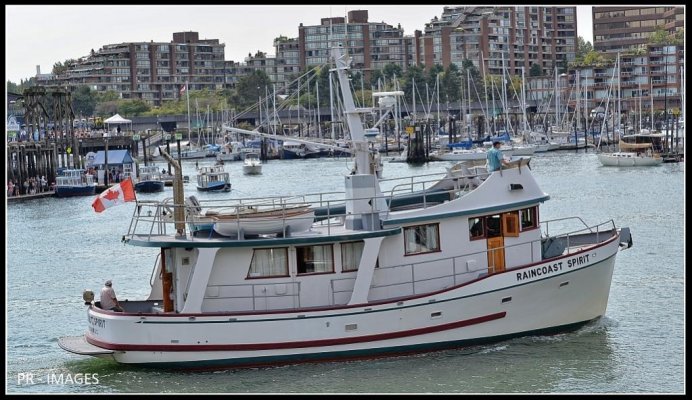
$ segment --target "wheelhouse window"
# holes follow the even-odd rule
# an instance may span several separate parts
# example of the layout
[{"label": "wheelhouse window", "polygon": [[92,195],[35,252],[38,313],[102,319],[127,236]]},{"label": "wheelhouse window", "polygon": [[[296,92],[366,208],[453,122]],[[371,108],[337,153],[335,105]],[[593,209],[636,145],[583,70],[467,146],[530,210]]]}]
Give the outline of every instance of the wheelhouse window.
[{"label": "wheelhouse window", "polygon": [[316,245],[314,246],[306,246],[296,247],[297,261],[297,271],[299,275],[302,274],[325,273],[334,272],[333,252],[332,245]]},{"label": "wheelhouse window", "polygon": [[405,255],[410,255],[433,252],[440,251],[439,238],[439,228],[438,224],[430,224],[426,225],[423,225],[408,227],[404,229],[405,250]]},{"label": "wheelhouse window", "polygon": [[485,237],[485,228],[484,217],[477,217],[473,218],[469,218],[469,234],[471,240],[481,239]]},{"label": "wheelhouse window", "polygon": [[268,249],[255,249],[253,255],[248,274],[248,278],[256,278],[277,277],[288,276],[288,255],[287,248],[272,248]]},{"label": "wheelhouse window", "polygon": [[497,215],[486,216],[486,222],[487,228],[486,233],[488,238],[497,237],[502,236],[501,214],[495,214]]},{"label": "wheelhouse window", "polygon": [[529,208],[520,210],[521,226],[522,231],[537,228],[537,219],[536,215],[537,209],[538,208],[534,207]]}]

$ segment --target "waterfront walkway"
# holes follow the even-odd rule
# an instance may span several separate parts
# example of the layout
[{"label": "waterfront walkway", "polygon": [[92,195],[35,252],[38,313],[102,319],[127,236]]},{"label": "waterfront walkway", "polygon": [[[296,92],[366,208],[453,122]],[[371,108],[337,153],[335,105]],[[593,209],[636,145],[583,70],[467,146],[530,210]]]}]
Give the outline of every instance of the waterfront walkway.
[{"label": "waterfront walkway", "polygon": [[12,203],[17,202],[41,198],[51,197],[55,196],[55,191],[46,191],[44,192],[32,194],[13,196],[6,197],[8,203]]}]

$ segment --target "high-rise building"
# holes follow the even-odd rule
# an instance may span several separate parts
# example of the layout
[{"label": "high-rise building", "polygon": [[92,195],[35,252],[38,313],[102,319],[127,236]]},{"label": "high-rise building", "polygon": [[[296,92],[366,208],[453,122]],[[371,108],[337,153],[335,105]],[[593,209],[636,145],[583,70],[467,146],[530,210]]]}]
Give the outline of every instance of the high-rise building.
[{"label": "high-rise building", "polygon": [[404,72],[413,60],[413,55],[409,53],[411,38],[404,37],[403,29],[399,26],[395,27],[384,22],[368,22],[368,10],[353,10],[348,13],[348,20],[342,17],[328,18],[322,18],[320,25],[304,26],[301,22],[298,35],[300,68],[305,71],[306,67],[329,63],[331,42],[343,42],[352,60],[352,70],[364,72],[367,80],[372,70],[380,69],[389,64],[398,64]]},{"label": "high-rise building", "polygon": [[647,44],[652,36],[658,29],[662,29],[669,33],[674,33],[684,28],[684,7],[669,7],[661,6],[659,7],[592,7],[593,20],[594,46],[595,51],[610,53],[613,57],[616,53],[636,49],[641,45]]},{"label": "high-rise building", "polygon": [[525,67],[526,75],[533,64],[539,64],[544,75],[552,75],[555,66],[565,71],[569,62],[575,58],[577,41],[577,24],[576,7],[479,7],[456,6],[444,8],[441,18],[434,17],[425,27],[425,32],[416,31],[417,48],[417,62],[427,68],[437,64],[446,67],[453,63],[460,67],[464,59],[471,60],[478,68],[483,61],[486,72],[496,76],[502,74],[503,62],[510,75],[521,75],[521,68]]}]

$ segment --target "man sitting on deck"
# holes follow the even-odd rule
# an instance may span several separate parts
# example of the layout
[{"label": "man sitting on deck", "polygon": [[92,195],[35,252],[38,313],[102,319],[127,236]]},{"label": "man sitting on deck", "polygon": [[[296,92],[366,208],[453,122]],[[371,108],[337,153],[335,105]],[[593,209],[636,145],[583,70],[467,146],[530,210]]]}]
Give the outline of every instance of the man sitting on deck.
[{"label": "man sitting on deck", "polygon": [[114,290],[112,287],[112,280],[107,280],[104,287],[101,289],[100,298],[100,304],[102,309],[119,312],[123,312],[124,311],[120,306],[115,294]]}]

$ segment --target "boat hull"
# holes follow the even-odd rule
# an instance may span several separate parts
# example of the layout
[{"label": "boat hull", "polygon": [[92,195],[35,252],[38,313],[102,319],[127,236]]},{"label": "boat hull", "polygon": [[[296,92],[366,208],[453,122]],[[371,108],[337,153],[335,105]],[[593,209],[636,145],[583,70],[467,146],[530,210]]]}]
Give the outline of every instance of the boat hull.
[{"label": "boat hull", "polygon": [[164,181],[141,181],[135,184],[134,188],[136,192],[147,193],[154,193],[163,191],[165,186]]},{"label": "boat hull", "polygon": [[576,264],[572,255],[484,277],[470,283],[428,295],[390,302],[337,307],[323,310],[292,310],[247,314],[242,313],[190,314],[121,314],[90,307],[87,312],[90,326],[86,339],[91,345],[114,352],[112,356],[119,363],[170,368],[226,368],[341,359],[385,356],[495,342],[513,337],[572,330],[605,314],[618,244],[615,240],[589,252],[589,263]]},{"label": "boat hull", "polygon": [[220,191],[229,192],[231,189],[231,184],[222,182],[218,183],[211,183],[207,186],[205,187],[197,186],[197,190],[200,191],[208,192],[212,191]]},{"label": "boat hull", "polygon": [[598,154],[598,158],[603,166],[635,167],[638,166],[655,166],[663,163],[663,158],[661,157],[640,156],[635,153],[604,153]]},{"label": "boat hull", "polygon": [[246,175],[258,175],[262,173],[262,166],[260,165],[244,165],[243,168],[243,173]]},{"label": "boat hull", "polygon": [[88,196],[95,194],[96,185],[91,185],[89,186],[65,186],[61,187],[61,186],[56,187],[55,191],[55,195],[58,197]]}]

